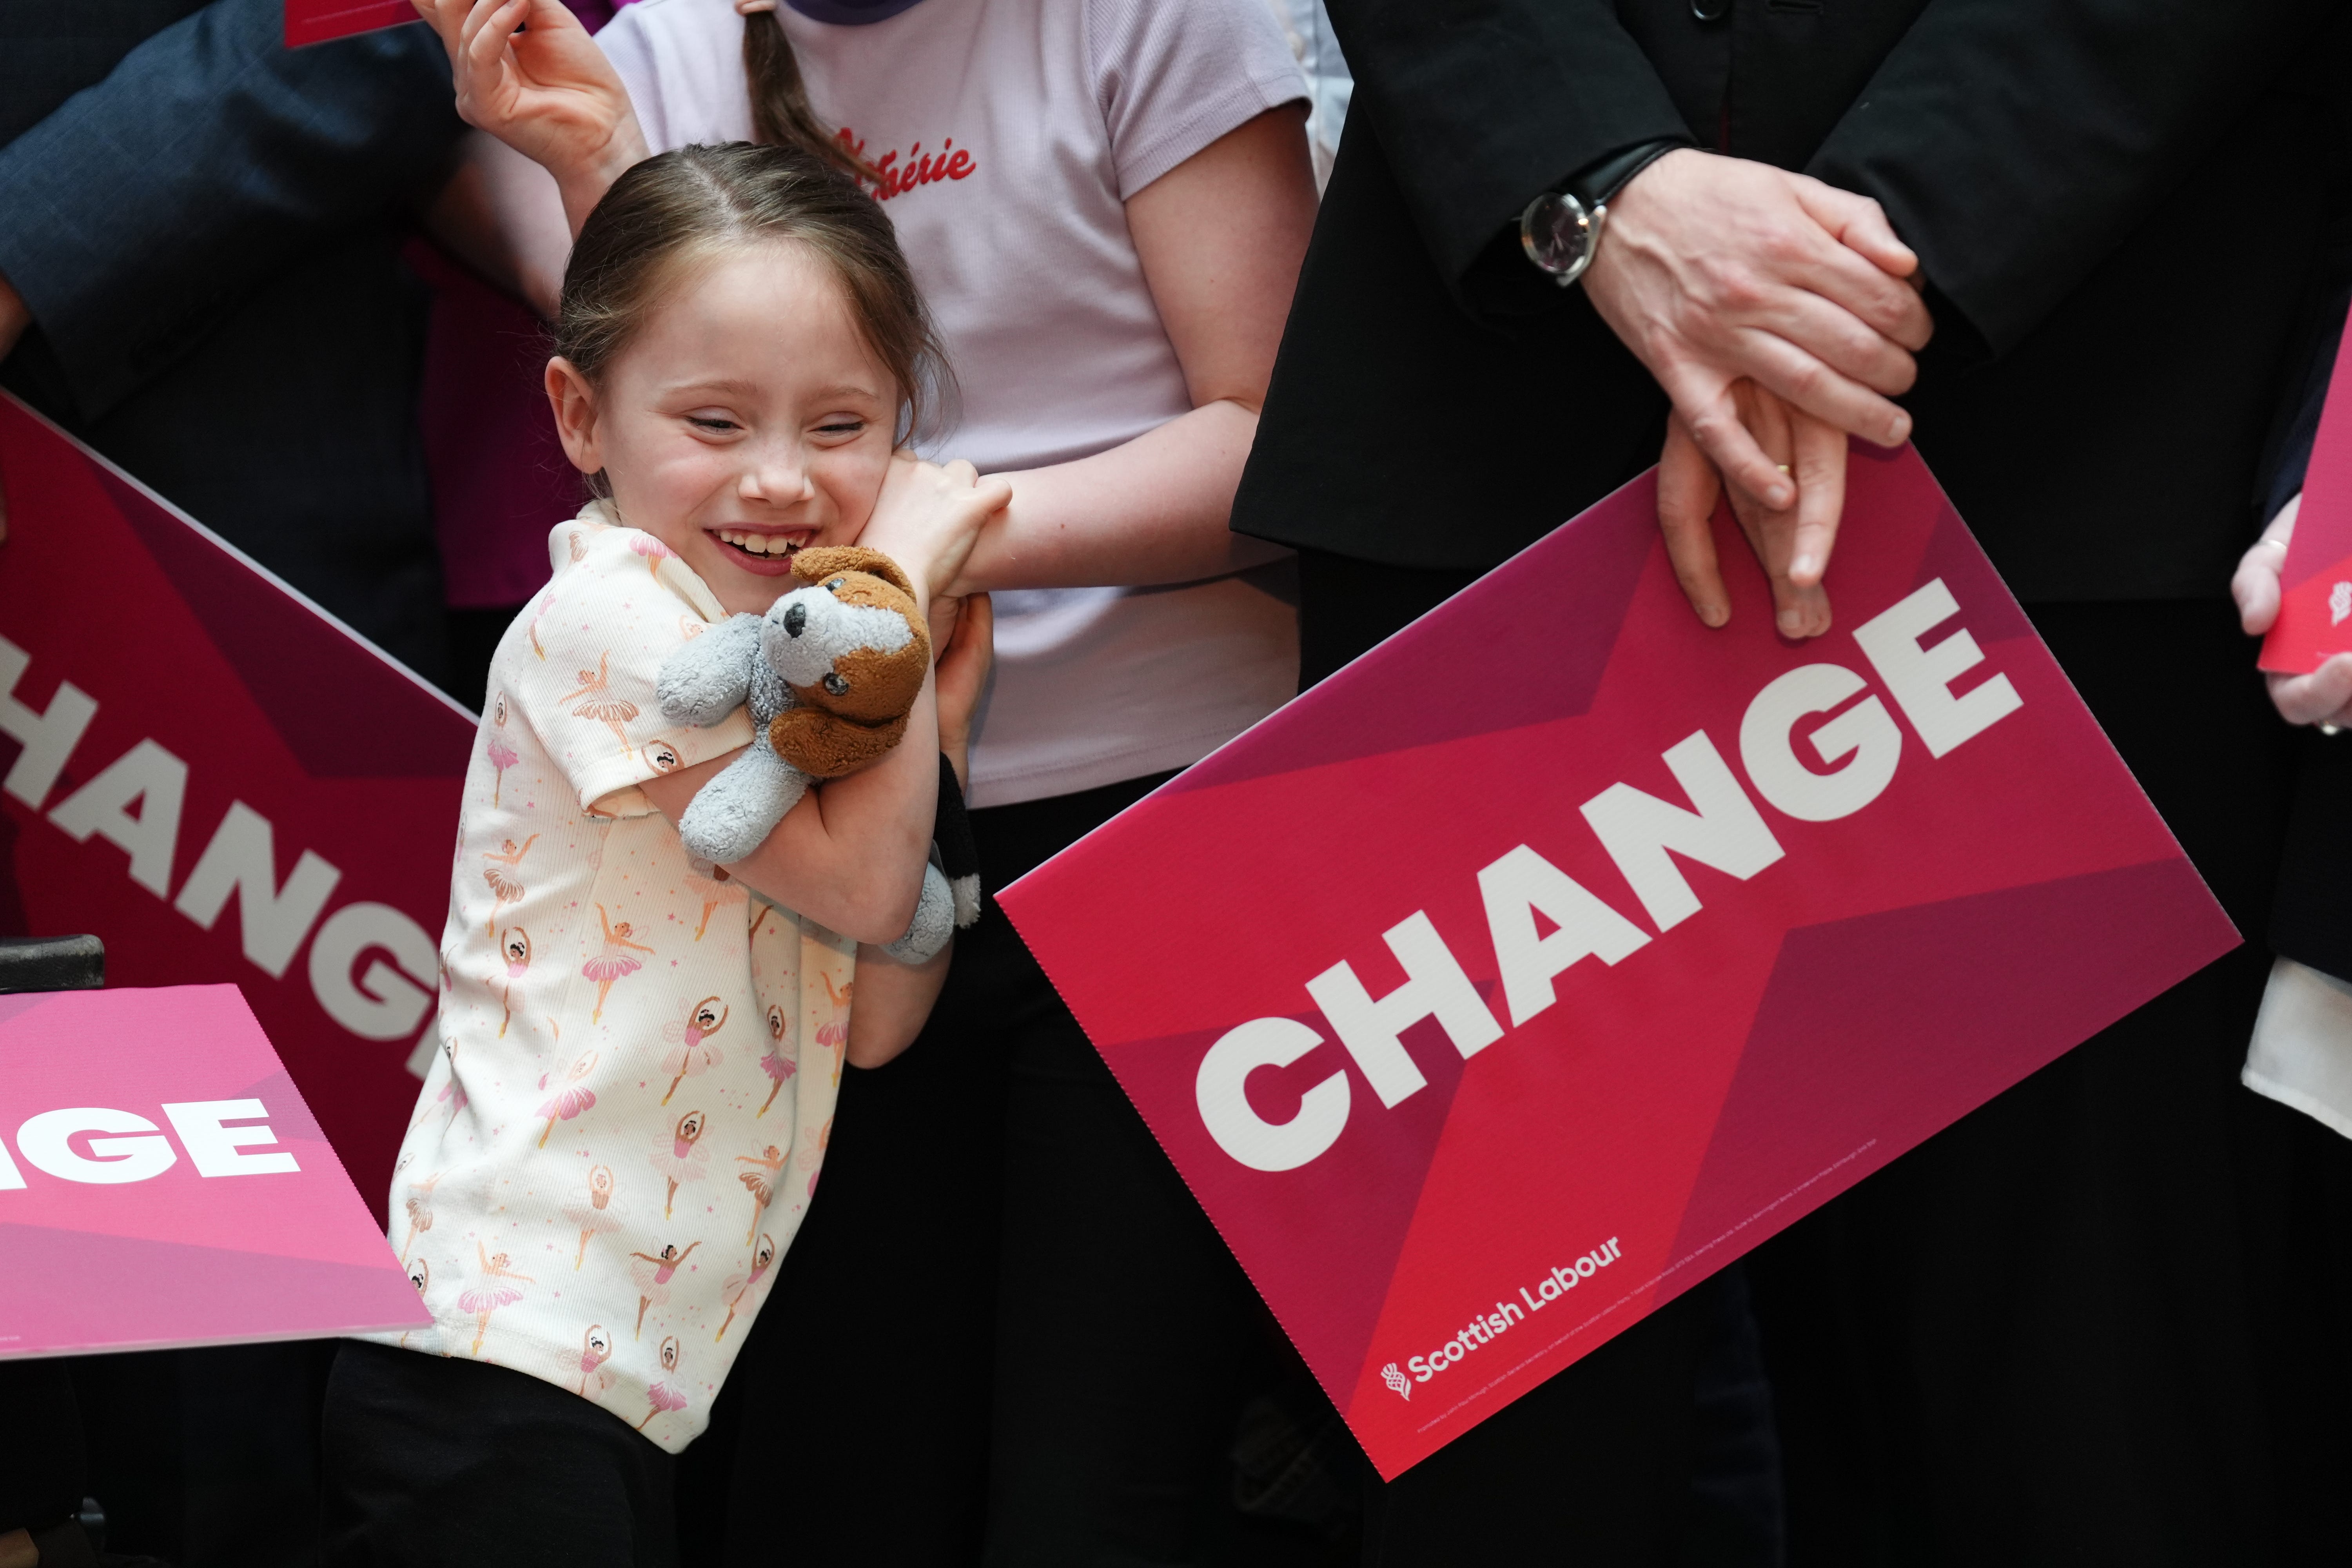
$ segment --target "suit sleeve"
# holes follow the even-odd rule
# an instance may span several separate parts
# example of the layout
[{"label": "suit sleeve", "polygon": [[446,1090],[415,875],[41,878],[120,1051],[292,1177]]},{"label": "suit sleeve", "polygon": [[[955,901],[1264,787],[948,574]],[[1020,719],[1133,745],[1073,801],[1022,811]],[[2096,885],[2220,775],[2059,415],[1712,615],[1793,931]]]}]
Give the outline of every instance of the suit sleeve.
[{"label": "suit sleeve", "polygon": [[1644,142],[1690,133],[1656,71],[1605,0],[1331,0],[1328,10],[1356,84],[1349,114],[1368,116],[1419,231],[1441,272],[1456,289],[1473,263],[1535,195],[1603,157]]},{"label": "suit sleeve", "polygon": [[80,92],[0,152],[0,272],[25,300],[83,417],[95,419],[199,340],[226,308],[261,285],[321,237],[379,218],[387,205],[427,191],[447,169],[459,133],[445,53],[421,24],[294,50],[282,43],[282,0],[221,0],[145,39],[100,82]]},{"label": "suit sleeve", "polygon": [[1807,173],[1879,200],[1898,233],[1919,252],[1927,278],[1995,354],[2016,346],[2126,237],[2173,197],[2181,197],[2180,264],[2183,288],[2228,286],[2210,267],[2234,243],[2261,244],[2259,215],[2231,215],[2225,191],[2179,192],[2179,182],[2264,90],[2277,90],[2303,51],[2314,47],[2331,6],[2306,0],[1934,0],[1887,58],[1808,166]]}]

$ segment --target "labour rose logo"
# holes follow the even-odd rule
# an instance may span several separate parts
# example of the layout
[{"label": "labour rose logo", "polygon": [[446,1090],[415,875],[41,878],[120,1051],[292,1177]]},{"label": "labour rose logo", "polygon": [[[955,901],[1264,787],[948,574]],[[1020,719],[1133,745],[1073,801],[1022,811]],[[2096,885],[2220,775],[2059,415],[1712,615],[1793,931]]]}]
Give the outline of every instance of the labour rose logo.
[{"label": "labour rose logo", "polygon": [[1409,1401],[1412,1392],[1412,1384],[1393,1361],[1384,1366],[1381,1373],[1383,1382],[1397,1394]]},{"label": "labour rose logo", "polygon": [[2341,625],[2348,616],[2352,616],[2352,582],[2340,581],[2334,584],[2329,600],[2331,614],[2331,625]]}]

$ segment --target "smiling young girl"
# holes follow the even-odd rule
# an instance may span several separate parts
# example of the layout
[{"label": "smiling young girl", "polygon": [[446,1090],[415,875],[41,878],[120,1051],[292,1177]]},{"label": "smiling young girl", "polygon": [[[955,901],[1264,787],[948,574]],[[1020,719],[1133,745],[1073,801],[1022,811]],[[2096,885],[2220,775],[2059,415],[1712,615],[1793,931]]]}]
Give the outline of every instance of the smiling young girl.
[{"label": "smiling young girl", "polygon": [[[567,453],[602,498],[551,536],[552,579],[509,629],[494,659],[480,746],[467,783],[442,961],[441,1052],[423,1093],[455,1115],[421,1118],[400,1155],[393,1200],[429,1193],[431,1228],[394,1222],[433,1326],[341,1349],[326,1421],[331,1563],[672,1562],[669,1459],[701,1430],[771,1265],[793,1237],[817,1180],[843,1060],[879,1063],[909,1041],[935,997],[947,959],[898,966],[876,950],[908,929],[930,843],[940,746],[958,753],[987,660],[984,611],[962,617],[896,750],[865,771],[810,791],[749,858],[721,869],[691,861],[674,826],[696,794],[752,737],[740,711],[709,731],[666,724],[653,692],[664,659],[729,614],[762,612],[791,584],[790,558],[804,546],[860,542],[892,554],[922,603],[954,574],[1008,487],[899,454],[932,372],[929,326],[886,217],[852,183],[803,153],[743,146],[685,149],[632,168],[589,217],[567,275],[547,385]],[[747,1161],[770,1175],[747,1237],[735,1175]],[[762,898],[714,904],[709,890],[740,881]]]}]

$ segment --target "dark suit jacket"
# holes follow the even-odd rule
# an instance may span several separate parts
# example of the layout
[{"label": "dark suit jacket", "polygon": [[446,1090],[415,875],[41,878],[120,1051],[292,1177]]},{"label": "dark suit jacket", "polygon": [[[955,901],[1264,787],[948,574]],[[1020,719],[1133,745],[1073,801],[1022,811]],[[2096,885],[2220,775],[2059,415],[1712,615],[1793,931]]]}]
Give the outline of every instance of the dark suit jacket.
[{"label": "dark suit jacket", "polygon": [[411,203],[438,186],[460,134],[441,47],[421,25],[289,52],[282,44],[282,0],[0,0],[0,272],[26,300],[37,322],[0,380],[415,668],[437,675],[444,656],[438,566],[415,412],[427,293],[398,259]]},{"label": "dark suit jacket", "polygon": [[1395,565],[1476,568],[1497,562],[1655,460],[1666,402],[1576,290],[1557,291],[1518,256],[1508,226],[1531,195],[1611,152],[1668,134],[1808,173],[1877,198],[1922,258],[1939,329],[1912,397],[1919,447],[2019,595],[2030,600],[2203,597],[2218,595],[2246,537],[2257,457],[2315,248],[2329,52],[2315,47],[2340,5],[2294,0],[1726,0],[1720,20],[1700,21],[1686,0],[1332,0],[1333,20],[1357,79],[1356,97],[1234,516],[1241,531]]}]

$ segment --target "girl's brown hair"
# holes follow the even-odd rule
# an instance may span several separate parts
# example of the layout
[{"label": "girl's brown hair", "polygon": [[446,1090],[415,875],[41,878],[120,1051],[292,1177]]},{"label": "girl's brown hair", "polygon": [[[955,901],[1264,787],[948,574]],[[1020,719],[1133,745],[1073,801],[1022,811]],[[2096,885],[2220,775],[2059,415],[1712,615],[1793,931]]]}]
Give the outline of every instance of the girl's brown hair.
[{"label": "girl's brown hair", "polygon": [[800,147],[855,178],[879,183],[877,173],[845,139],[824,126],[812,109],[792,43],[783,30],[780,11],[752,12],[745,16],[742,57],[750,94],[755,141],[771,145]]},{"label": "girl's brown hair", "polygon": [[862,338],[898,384],[903,402],[898,442],[924,428],[950,388],[939,341],[887,216],[847,173],[801,145],[736,143],[681,148],[641,162],[619,176],[585,221],[566,268],[552,345],[593,387],[642,327],[656,302],[682,268],[716,254],[778,241],[795,241],[821,257],[842,284]]}]

